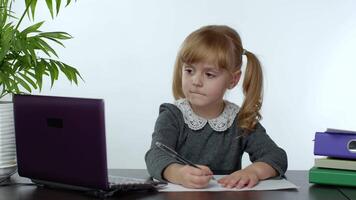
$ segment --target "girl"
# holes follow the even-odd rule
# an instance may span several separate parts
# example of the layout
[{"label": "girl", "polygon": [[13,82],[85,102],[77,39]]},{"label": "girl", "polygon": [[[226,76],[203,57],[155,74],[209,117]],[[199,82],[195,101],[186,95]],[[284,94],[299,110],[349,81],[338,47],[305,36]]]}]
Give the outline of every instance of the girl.
[{"label": "girl", "polygon": [[[185,39],[177,56],[174,70],[173,85],[173,94],[176,100],[173,104],[162,104],[152,137],[151,147],[145,156],[148,171],[155,179],[164,180],[191,188],[203,188],[207,186],[213,174],[224,174],[228,175],[217,181],[224,187],[233,188],[252,187],[261,180],[276,176],[283,176],[287,168],[287,156],[284,150],[280,148],[273,142],[259,122],[261,118],[260,111],[262,103],[262,72],[260,63],[255,55],[243,48],[240,37],[236,31],[227,26],[205,26],[193,32]],[[241,107],[223,99],[226,90],[234,88],[237,84],[241,76],[242,56],[247,56],[247,64],[243,86],[244,100]],[[158,141],[173,149],[186,159],[198,164],[198,168],[186,165],[171,157],[163,151],[154,145]],[[252,164],[241,170],[241,159],[244,152],[248,153]]]}]

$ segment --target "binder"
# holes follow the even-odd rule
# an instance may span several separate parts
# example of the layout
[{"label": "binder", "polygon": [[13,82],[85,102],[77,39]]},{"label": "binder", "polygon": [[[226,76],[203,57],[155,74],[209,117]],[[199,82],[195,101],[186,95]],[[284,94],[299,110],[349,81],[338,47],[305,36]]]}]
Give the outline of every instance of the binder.
[{"label": "binder", "polygon": [[315,155],[319,155],[339,158],[354,159],[356,159],[356,134],[341,133],[321,132],[316,132],[315,134],[314,153]]},{"label": "binder", "polygon": [[322,168],[341,169],[348,170],[352,170],[356,171],[356,160],[352,160],[340,159],[333,158],[327,157],[329,158],[315,158],[315,162],[314,166],[317,167]]},{"label": "binder", "polygon": [[323,184],[331,185],[350,186],[356,186],[356,171],[344,170],[331,169],[319,168],[314,167],[309,170],[309,181],[310,183]]}]

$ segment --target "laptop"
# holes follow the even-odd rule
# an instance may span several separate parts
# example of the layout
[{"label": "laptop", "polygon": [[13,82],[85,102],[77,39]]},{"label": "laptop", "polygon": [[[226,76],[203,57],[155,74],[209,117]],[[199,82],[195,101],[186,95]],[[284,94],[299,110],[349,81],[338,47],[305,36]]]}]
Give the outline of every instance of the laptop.
[{"label": "laptop", "polygon": [[[18,169],[19,176],[30,178],[34,183],[48,186],[61,187],[92,192],[95,194],[105,194],[105,192],[121,191],[147,189],[155,189],[165,183],[127,177],[108,176],[106,146],[105,125],[104,102],[102,99],[96,99],[65,97],[30,95],[13,95],[14,111],[15,133]],[[109,180],[110,177],[117,180]]]}]

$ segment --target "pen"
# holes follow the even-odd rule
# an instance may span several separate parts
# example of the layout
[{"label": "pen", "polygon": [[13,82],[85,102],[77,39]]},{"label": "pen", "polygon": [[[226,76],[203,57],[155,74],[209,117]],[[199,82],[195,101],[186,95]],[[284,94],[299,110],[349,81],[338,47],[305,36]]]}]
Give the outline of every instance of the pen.
[{"label": "pen", "polygon": [[[163,144],[162,143],[157,141],[155,144],[155,145],[163,151],[170,155],[172,157],[187,165],[189,165],[196,168],[200,169],[202,169],[190,161],[184,158],[175,151],[167,146]],[[214,177],[213,178],[214,180]]]},{"label": "pen", "polygon": [[155,144],[156,144],[156,146],[162,150],[167,153],[174,158],[184,163],[185,164],[189,165],[196,168],[200,169],[199,167],[190,161],[185,159],[175,151],[167,146],[163,144],[162,143],[157,141]]}]

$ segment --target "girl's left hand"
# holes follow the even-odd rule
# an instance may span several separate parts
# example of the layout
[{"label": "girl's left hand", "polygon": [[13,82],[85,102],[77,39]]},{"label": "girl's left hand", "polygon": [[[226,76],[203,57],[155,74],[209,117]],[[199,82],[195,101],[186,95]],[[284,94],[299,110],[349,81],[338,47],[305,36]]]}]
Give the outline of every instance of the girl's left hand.
[{"label": "girl's left hand", "polygon": [[250,188],[256,185],[259,181],[259,179],[256,173],[252,170],[246,169],[247,168],[240,170],[233,173],[218,180],[218,183],[222,185],[224,187],[231,188],[235,188],[240,189],[244,187]]}]

